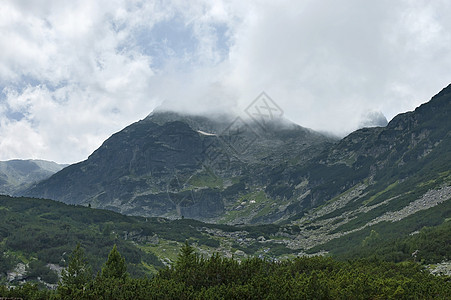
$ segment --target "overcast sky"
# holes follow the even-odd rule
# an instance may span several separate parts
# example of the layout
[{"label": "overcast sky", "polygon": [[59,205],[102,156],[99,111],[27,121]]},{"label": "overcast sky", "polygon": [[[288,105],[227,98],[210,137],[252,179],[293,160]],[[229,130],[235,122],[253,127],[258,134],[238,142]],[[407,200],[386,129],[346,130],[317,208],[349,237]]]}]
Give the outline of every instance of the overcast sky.
[{"label": "overcast sky", "polygon": [[160,104],[186,111],[207,113],[214,110],[229,111],[239,114],[264,90],[283,110],[286,117],[303,126],[344,135],[357,128],[365,116],[382,112],[389,120],[398,113],[408,111],[425,102],[451,82],[451,1],[312,1],[183,1],[76,0],[66,1],[7,0],[0,3],[0,160],[19,158],[39,158],[64,163],[71,163],[86,159],[110,135],[131,123],[143,118]]}]

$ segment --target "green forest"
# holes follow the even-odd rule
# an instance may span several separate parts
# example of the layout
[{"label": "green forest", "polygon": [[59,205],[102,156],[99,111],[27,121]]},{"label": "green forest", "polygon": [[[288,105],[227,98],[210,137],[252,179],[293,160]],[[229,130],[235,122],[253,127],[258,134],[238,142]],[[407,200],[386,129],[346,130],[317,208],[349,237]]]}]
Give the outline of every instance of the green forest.
[{"label": "green forest", "polygon": [[[204,223],[187,219],[171,220],[125,216],[114,212],[64,204],[49,200],[0,196],[0,297],[31,299],[289,299],[447,299],[451,293],[451,277],[431,275],[425,265],[451,260],[450,220],[446,218],[450,206],[446,203],[401,221],[396,227],[398,234],[413,228],[409,224],[414,221],[425,226],[415,234],[389,235],[383,223],[331,242],[323,246],[337,249],[327,256],[297,257],[296,252],[282,244],[252,242],[246,246],[237,242],[241,237],[230,240],[206,233],[205,228],[231,235],[246,231],[246,238],[269,238],[281,231],[285,232],[300,230],[294,226],[270,225],[248,226],[233,226]],[[173,260],[167,261],[150,250],[148,237],[158,236],[160,240],[157,250],[173,244],[177,254]],[[12,270],[19,263],[27,264],[27,273],[24,282],[7,282],[7,270]],[[229,257],[215,251],[228,243],[233,251],[241,251],[249,256]],[[61,277],[48,267],[49,263],[64,267]],[[263,256],[259,255],[261,246],[268,251]],[[42,283],[53,284],[53,289]],[[411,256],[417,250],[417,256]]]},{"label": "green forest", "polygon": [[187,242],[182,248],[176,262],[172,265],[161,269],[155,276],[134,278],[128,273],[125,259],[114,245],[100,271],[95,276],[79,244],[70,255],[68,267],[63,271],[61,280],[56,290],[39,289],[35,284],[28,283],[10,290],[5,287],[0,288],[1,297],[32,299],[433,299],[451,299],[451,278],[444,276],[435,276],[424,270],[417,264],[413,262],[396,263],[383,261],[376,259],[365,259],[349,261],[340,261],[324,257],[301,257],[280,262],[256,258],[247,259],[240,262],[232,258],[226,258],[216,255],[206,258],[199,256]]}]

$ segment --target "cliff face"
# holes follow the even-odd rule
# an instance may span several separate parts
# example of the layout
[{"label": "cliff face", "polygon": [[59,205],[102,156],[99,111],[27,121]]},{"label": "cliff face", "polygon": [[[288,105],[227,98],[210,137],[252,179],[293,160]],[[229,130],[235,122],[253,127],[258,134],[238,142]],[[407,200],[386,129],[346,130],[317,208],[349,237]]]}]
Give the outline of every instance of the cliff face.
[{"label": "cliff face", "polygon": [[183,216],[205,220],[220,217],[230,209],[230,202],[234,202],[242,195],[261,187],[263,174],[282,162],[303,163],[328,146],[334,140],[323,135],[288,122],[272,124],[263,130],[253,123],[247,123],[240,119],[228,119],[214,120],[203,117],[183,116],[172,113],[162,112],[152,114],[147,118],[131,125],[111,137],[85,161],[71,166],[25,192],[27,196],[43,197],[74,204],[90,204],[95,207],[107,208],[129,214],[152,216],[178,217]]}]

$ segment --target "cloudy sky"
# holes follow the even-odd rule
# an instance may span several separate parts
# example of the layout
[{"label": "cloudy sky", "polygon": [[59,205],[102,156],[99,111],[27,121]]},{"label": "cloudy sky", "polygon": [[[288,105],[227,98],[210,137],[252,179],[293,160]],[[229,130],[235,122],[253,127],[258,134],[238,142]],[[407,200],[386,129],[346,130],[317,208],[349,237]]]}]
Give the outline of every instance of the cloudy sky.
[{"label": "cloudy sky", "polygon": [[78,0],[65,1],[7,0],[0,3],[0,160],[19,158],[38,158],[67,163],[83,160],[109,136],[129,124],[143,118],[160,104],[184,111],[207,113],[226,110],[239,114],[264,90],[284,111],[286,117],[304,126],[343,135],[357,128],[365,116],[382,112],[389,120],[398,113],[408,111],[427,101],[451,81],[451,1],[334,1],[264,1],[176,0],[172,1]]}]

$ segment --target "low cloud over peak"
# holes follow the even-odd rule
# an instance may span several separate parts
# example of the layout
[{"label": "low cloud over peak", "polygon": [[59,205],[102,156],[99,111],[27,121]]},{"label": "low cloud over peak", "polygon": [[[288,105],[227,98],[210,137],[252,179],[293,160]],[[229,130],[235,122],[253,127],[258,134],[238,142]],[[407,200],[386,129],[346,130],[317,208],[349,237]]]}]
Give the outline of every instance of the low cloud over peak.
[{"label": "low cloud over peak", "polygon": [[385,115],[389,120],[398,113],[413,109],[451,82],[451,20],[451,4],[445,1],[395,2],[385,1],[369,4],[354,0],[339,2],[330,0],[318,2],[304,1],[255,2],[198,0],[189,2],[171,1],[163,3],[148,1],[47,1],[37,4],[13,0],[4,2],[0,8],[0,48],[0,160],[16,158],[40,158],[65,163],[83,160],[109,136],[132,122],[143,118],[162,103],[171,110],[195,114],[207,114],[228,111],[240,116],[263,90],[277,103],[287,118],[303,126],[340,135],[346,134],[360,126],[382,125]]},{"label": "low cloud over peak", "polygon": [[388,123],[388,122],[386,118],[382,112],[378,111],[368,111],[362,115],[359,125],[359,128],[366,127],[385,127]]}]

